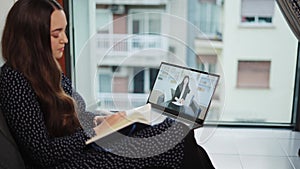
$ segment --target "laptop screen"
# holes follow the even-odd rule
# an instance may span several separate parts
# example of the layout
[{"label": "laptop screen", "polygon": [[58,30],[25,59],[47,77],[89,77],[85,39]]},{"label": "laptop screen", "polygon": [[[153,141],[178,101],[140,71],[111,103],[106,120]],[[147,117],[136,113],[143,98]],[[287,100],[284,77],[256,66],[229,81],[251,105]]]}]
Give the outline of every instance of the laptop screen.
[{"label": "laptop screen", "polygon": [[163,112],[171,114],[175,116],[194,121],[199,124],[203,123],[207,113],[214,93],[219,79],[219,75],[209,73],[190,68],[185,67],[164,62],[162,62],[159,69],[157,76],[150,94],[148,98],[148,103],[151,103],[152,107],[157,108],[163,110]]}]

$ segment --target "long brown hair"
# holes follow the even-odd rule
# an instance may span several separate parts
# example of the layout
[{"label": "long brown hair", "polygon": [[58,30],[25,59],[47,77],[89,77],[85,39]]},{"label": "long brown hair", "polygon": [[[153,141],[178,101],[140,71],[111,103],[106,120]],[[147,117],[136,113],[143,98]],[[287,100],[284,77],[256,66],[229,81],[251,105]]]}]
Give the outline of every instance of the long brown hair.
[{"label": "long brown hair", "polygon": [[57,137],[72,134],[80,125],[75,109],[75,104],[73,99],[65,93],[61,86],[61,80],[62,72],[58,63],[52,54],[51,46],[50,31],[51,15],[54,10],[63,10],[61,6],[54,0],[18,0],[11,9],[8,15],[4,29],[2,39],[2,54],[7,64],[16,70],[21,72],[29,81],[36,94],[41,107],[49,134]]}]

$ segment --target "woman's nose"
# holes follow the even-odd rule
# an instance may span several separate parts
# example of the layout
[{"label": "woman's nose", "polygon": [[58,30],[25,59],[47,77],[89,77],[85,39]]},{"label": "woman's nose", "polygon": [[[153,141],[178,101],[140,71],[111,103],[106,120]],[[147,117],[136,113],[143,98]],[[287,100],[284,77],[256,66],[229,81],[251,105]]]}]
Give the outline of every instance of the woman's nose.
[{"label": "woman's nose", "polygon": [[68,43],[68,38],[66,34],[67,33],[63,33],[63,36],[61,42],[64,43]]}]

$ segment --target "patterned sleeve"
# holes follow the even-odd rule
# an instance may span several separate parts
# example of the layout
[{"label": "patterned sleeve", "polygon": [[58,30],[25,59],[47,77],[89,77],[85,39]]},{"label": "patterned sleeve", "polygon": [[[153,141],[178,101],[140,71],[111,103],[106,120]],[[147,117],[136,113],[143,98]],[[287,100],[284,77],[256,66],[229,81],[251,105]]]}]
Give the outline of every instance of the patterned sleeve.
[{"label": "patterned sleeve", "polygon": [[62,86],[65,92],[71,96],[74,99],[76,103],[76,109],[78,116],[79,119],[82,126],[87,132],[90,137],[95,136],[95,134],[94,130],[90,130],[95,127],[93,120],[95,116],[106,116],[112,113],[107,110],[94,110],[94,112],[88,111],[86,108],[86,104],[83,98],[72,86],[70,79],[63,74],[62,75]]},{"label": "patterned sleeve", "polygon": [[53,138],[49,137],[47,129],[45,124],[43,115],[37,97],[29,83],[20,73],[10,69],[2,70],[2,75],[0,81],[0,105],[5,117],[11,132],[19,146],[23,156],[30,156],[30,159],[34,159],[35,163],[45,166],[55,165],[67,160],[75,155],[81,154],[86,145],[85,142],[88,138],[85,131],[79,128],[74,134],[65,137]]},{"label": "patterned sleeve", "polygon": [[72,86],[72,84],[69,78],[67,78],[63,73],[62,76],[62,86],[65,92],[71,96],[75,101],[76,105],[76,109],[79,120],[81,124],[85,131],[87,131],[88,136],[93,137],[95,134],[94,130],[89,130],[95,127],[93,120],[94,118],[97,114],[86,110],[86,106],[85,102],[83,98]]},{"label": "patterned sleeve", "polygon": [[[89,111],[86,111],[86,106],[84,101],[80,94],[73,90],[72,95],[72,96],[76,103],[76,109],[79,121],[85,131],[87,131],[88,135],[91,137],[96,135],[95,131],[93,130],[88,130],[95,127],[95,124],[93,122],[94,118],[96,115],[96,114]],[[88,132],[89,131],[91,132]]]}]

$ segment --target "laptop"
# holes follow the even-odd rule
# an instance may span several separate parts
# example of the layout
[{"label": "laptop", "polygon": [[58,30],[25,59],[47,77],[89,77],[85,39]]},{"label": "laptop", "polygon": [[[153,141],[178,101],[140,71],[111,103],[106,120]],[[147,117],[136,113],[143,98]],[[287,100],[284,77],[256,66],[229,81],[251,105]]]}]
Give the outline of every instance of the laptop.
[{"label": "laptop", "polygon": [[207,114],[220,77],[219,75],[206,72],[186,67],[165,62],[162,62],[160,65],[159,70],[150,93],[148,98],[147,103],[151,104],[152,111],[159,112],[165,115],[185,123],[192,128],[197,128],[202,127]]},{"label": "laptop", "polygon": [[[203,126],[206,117],[214,94],[220,77],[219,75],[206,72],[186,67],[165,62],[161,62],[159,69],[147,101],[146,105],[127,111],[127,114],[134,113],[138,109],[145,109],[148,111],[140,110],[145,113],[141,123],[140,116],[135,116],[134,120],[130,119],[129,124],[127,119],[126,122],[111,128],[115,130],[109,130],[108,132],[93,138],[87,141],[86,144],[96,141],[103,145],[124,136],[122,135],[130,136],[134,131],[138,131],[149,125],[157,124],[163,121],[167,117],[169,117],[185,124],[191,129],[195,129]],[[147,119],[145,124],[144,119]],[[118,133],[113,131],[118,130]]]}]

